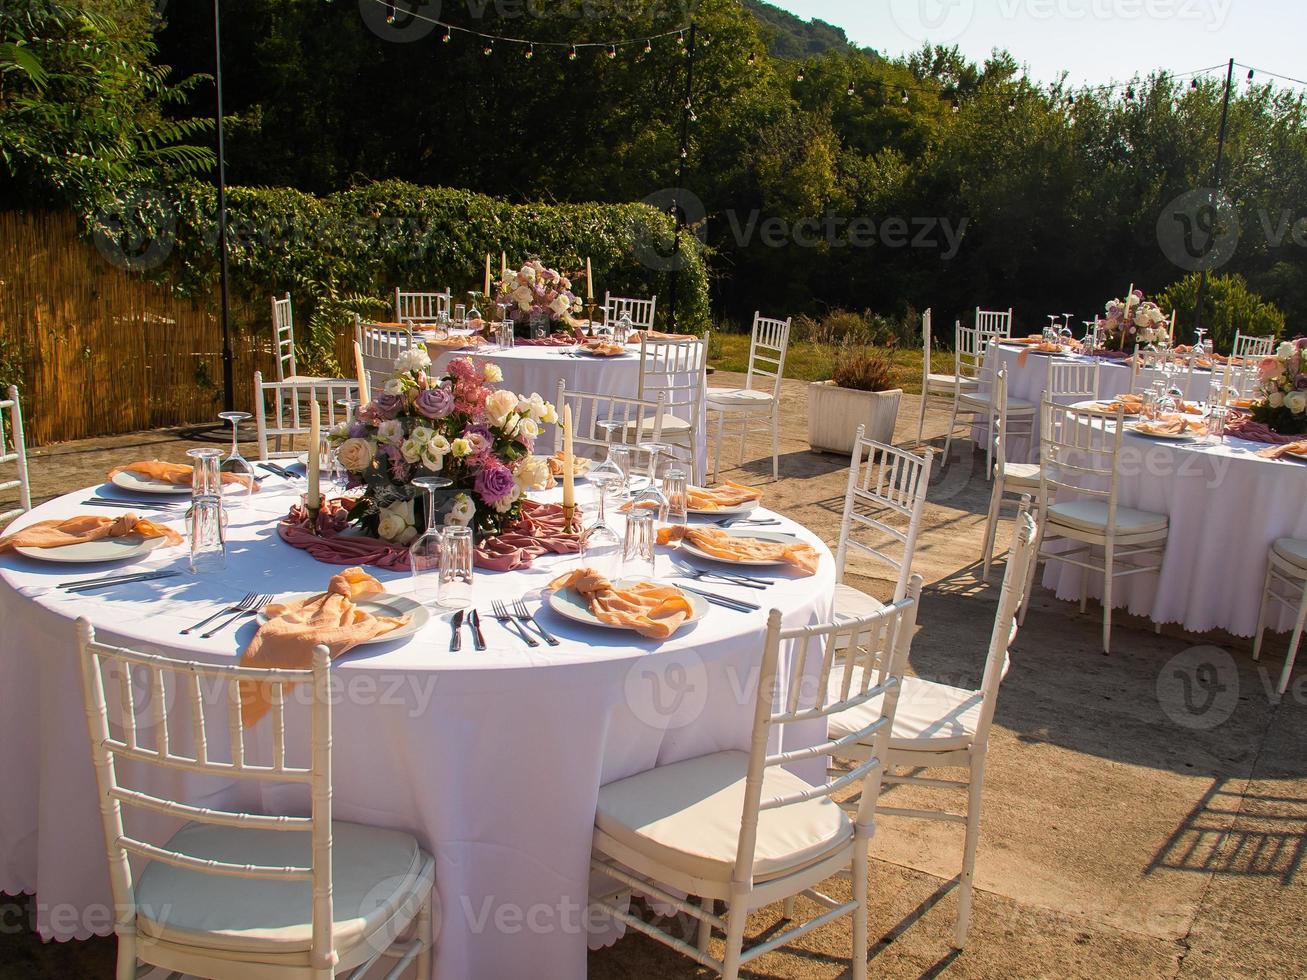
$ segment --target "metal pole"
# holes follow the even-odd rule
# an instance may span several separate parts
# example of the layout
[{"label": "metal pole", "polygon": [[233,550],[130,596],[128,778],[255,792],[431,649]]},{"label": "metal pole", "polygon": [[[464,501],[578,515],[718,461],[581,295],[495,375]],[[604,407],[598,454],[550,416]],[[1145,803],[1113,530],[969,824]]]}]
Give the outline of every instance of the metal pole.
[{"label": "metal pole", "polygon": [[676,228],[672,258],[671,309],[669,324],[671,332],[676,332],[677,326],[679,282],[681,277],[680,260],[682,249],[682,237],[684,229],[684,212],[678,196],[684,187],[688,162],[690,125],[693,111],[693,87],[696,52],[697,26],[692,20],[689,31],[687,56],[688,60],[685,93],[683,104],[682,127],[676,197],[673,203]]},{"label": "metal pole", "polygon": [[[1231,96],[1235,61],[1232,57],[1229,61],[1218,133],[1218,142],[1214,178],[1214,187],[1219,197],[1222,184],[1222,171],[1224,148],[1227,130],[1228,114]],[[1202,327],[1203,304],[1207,285],[1207,269],[1205,265],[1201,270],[1195,313],[1193,320],[1196,338],[1198,329]]]},{"label": "metal pole", "polygon": [[224,395],[224,411],[234,411],[234,392],[233,355],[231,343],[229,315],[230,311],[230,298],[228,272],[228,255],[223,94],[219,0],[213,0],[214,42],[216,104],[215,109],[217,141],[218,233],[220,266],[221,316]]}]

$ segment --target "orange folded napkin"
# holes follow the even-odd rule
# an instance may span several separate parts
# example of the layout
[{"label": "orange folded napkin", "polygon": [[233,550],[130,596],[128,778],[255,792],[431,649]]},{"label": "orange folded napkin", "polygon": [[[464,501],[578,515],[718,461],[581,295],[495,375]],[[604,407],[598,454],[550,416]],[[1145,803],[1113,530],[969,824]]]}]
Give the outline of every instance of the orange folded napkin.
[{"label": "orange folded napkin", "polygon": [[690,487],[686,493],[689,509],[703,511],[713,511],[737,507],[752,502],[760,502],[764,496],[763,491],[727,480],[723,485],[713,489]]},{"label": "orange folded napkin", "polygon": [[[107,474],[107,479],[111,481],[120,472],[130,472],[140,476],[178,486],[191,486],[193,479],[193,468],[187,465],[164,462],[159,460],[138,462],[114,468]],[[238,483],[252,487],[256,493],[260,488],[258,482],[247,476],[224,472],[221,476],[224,485]]]},{"label": "orange folded napkin", "polygon": [[628,338],[630,343],[635,344],[640,344],[646,336],[651,340],[656,341],[678,341],[695,340],[699,338],[694,335],[675,333],[662,333],[636,330],[638,331],[632,331]]},{"label": "orange folded napkin", "polygon": [[[721,529],[708,527],[691,527],[683,531],[683,537],[700,550],[713,557],[726,561],[771,561],[789,563],[807,577],[816,574],[820,561],[820,556],[816,549],[803,542],[783,543],[732,535]],[[682,527],[665,527],[659,530],[658,541],[659,545],[668,545],[681,538]]]},{"label": "orange folded napkin", "polygon": [[0,537],[0,554],[6,553],[17,547],[55,548],[109,538],[125,537],[134,534],[144,538],[163,537],[169,546],[180,545],[183,539],[178,533],[162,525],[140,518],[131,512],[116,518],[92,515],[83,515],[68,519],[38,522],[4,537]]},{"label": "orange folded napkin", "polygon": [[[264,607],[263,612],[268,618],[241,656],[241,666],[298,670],[308,669],[312,663],[314,647],[325,645],[334,659],[361,643],[401,628],[406,618],[377,617],[358,608],[354,602],[361,597],[385,592],[384,585],[357,566],[342,572],[331,579],[326,593],[286,603],[275,603]],[[273,685],[241,681],[240,688],[242,717],[247,725],[253,725],[271,709]]]},{"label": "orange folded napkin", "polygon": [[1230,407],[1247,410],[1251,410],[1259,404],[1261,400],[1252,398],[1241,398],[1236,398],[1230,399],[1229,403]]},{"label": "orange folded napkin", "polygon": [[[547,460],[552,475],[556,478],[561,478],[564,474],[566,458],[563,452],[559,451]],[[573,455],[573,472],[575,476],[580,476],[585,474],[593,464],[592,460]]]},{"label": "orange folded napkin", "polygon": [[1208,434],[1208,427],[1204,423],[1178,415],[1168,415],[1156,420],[1143,422],[1136,425],[1136,430],[1146,434],[1161,435],[1182,435],[1186,434],[1203,435]]},{"label": "orange folded napkin", "polygon": [[1101,411],[1114,413],[1119,409],[1128,414],[1137,414],[1142,411],[1144,402],[1142,397],[1132,394],[1122,394],[1111,400],[1098,402],[1093,405],[1094,409]]},{"label": "orange folded napkin", "polygon": [[593,355],[605,357],[611,357],[620,355],[626,352],[625,347],[619,344],[603,341],[592,341],[583,345],[585,351]]},{"label": "orange folded napkin", "polygon": [[570,588],[587,600],[591,612],[603,623],[632,629],[646,638],[664,640],[675,634],[694,613],[694,607],[683,592],[675,587],[643,582],[629,588],[618,589],[608,579],[591,569],[579,569],[553,580],[548,587],[552,592]]},{"label": "orange folded napkin", "polygon": [[1018,365],[1024,367],[1032,353],[1036,352],[1041,353],[1061,353],[1063,349],[1062,345],[1055,343],[1041,341],[1036,343],[1032,342],[1022,351],[1018,358]]},{"label": "orange folded napkin", "polygon": [[1259,451],[1258,456],[1270,459],[1282,459],[1287,456],[1307,457],[1307,440],[1301,440],[1296,442],[1275,446]]}]

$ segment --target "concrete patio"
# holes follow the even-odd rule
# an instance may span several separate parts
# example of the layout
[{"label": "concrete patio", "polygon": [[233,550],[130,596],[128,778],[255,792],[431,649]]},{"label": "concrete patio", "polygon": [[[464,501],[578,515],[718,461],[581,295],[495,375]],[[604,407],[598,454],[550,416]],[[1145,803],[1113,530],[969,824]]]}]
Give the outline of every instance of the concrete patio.
[{"label": "concrete patio", "polygon": [[[872,849],[872,972],[882,977],[1218,977],[1307,974],[1307,872],[1301,868],[1307,836],[1307,772],[1302,733],[1307,727],[1307,682],[1300,681],[1281,702],[1271,696],[1285,637],[1272,637],[1262,664],[1251,661],[1251,641],[1216,635],[1190,637],[1122,615],[1110,658],[1099,649],[1100,609],[1092,603],[1086,614],[1040,590],[1013,651],[1013,665],[1000,694],[990,750],[971,937],[965,953],[949,948],[956,905],[951,880],[960,864],[962,828],[884,818]],[[920,676],[968,685],[977,683],[999,591],[978,581],[978,560],[989,493],[980,458],[965,441],[933,482],[915,567],[927,582],[910,669]],[[767,487],[767,502],[835,542],[848,461],[806,449],[806,385],[786,382],[780,483],[770,484],[770,460],[760,457],[722,476]],[[34,495],[39,500],[99,481],[111,464],[153,456],[178,460],[196,442],[221,445],[220,429],[158,431],[54,446],[33,452]],[[27,926],[28,900],[0,898],[0,978],[112,977],[113,940],[43,946]],[[754,963],[746,976],[823,978],[847,975],[848,919]],[[614,947],[590,955],[592,978],[700,976],[696,964],[639,936],[629,936]],[[1215,665],[1219,682],[1197,694],[1212,697],[1206,713],[1185,702],[1176,672],[1191,673],[1199,662]],[[915,435],[917,399],[906,395],[897,432],[902,445]],[[757,938],[776,924],[779,908],[757,913],[748,934]],[[886,580],[859,577],[856,562],[851,582],[884,597],[893,588]],[[931,413],[926,432],[941,433],[945,419]],[[831,882],[831,894],[847,894],[847,883]],[[728,385],[736,378],[719,372],[713,384]]]}]

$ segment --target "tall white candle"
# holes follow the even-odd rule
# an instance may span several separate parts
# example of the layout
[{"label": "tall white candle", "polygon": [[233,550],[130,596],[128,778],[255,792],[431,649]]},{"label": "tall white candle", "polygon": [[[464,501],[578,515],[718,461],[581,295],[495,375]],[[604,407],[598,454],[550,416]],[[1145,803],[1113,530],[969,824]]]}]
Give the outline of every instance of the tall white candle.
[{"label": "tall white candle", "polygon": [[592,272],[591,258],[587,255],[586,264],[586,270],[587,290],[586,299],[592,301],[594,298],[593,277]]},{"label": "tall white candle", "polygon": [[573,425],[572,409],[569,404],[564,407],[563,424],[563,507],[570,507],[575,505]]},{"label": "tall white candle", "polygon": [[485,270],[484,293],[487,297],[490,295],[491,283],[491,256],[487,252],[485,259]]},{"label": "tall white candle", "polygon": [[310,420],[310,435],[307,470],[308,486],[308,506],[312,509],[318,509],[321,505],[319,484],[321,429],[320,407],[315,398],[311,403]]},{"label": "tall white candle", "polygon": [[354,345],[355,368],[358,383],[360,403],[365,406],[371,401],[370,392],[370,383],[365,366],[361,345],[355,340]]}]

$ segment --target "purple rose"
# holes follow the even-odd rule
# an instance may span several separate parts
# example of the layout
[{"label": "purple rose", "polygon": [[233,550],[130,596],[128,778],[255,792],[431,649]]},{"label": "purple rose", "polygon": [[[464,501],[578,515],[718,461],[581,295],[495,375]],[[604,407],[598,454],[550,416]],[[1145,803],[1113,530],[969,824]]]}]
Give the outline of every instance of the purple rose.
[{"label": "purple rose", "polygon": [[1299,391],[1307,391],[1307,373],[1299,375],[1295,383],[1295,389]]},{"label": "purple rose", "polygon": [[512,494],[515,488],[515,483],[511,470],[497,462],[491,462],[480,470],[475,480],[474,487],[475,491],[486,504],[492,506],[500,502]]},{"label": "purple rose", "polygon": [[451,389],[443,385],[438,387],[428,388],[419,393],[415,402],[415,408],[418,413],[429,419],[435,420],[445,418],[452,412],[454,404],[454,397]]},{"label": "purple rose", "polygon": [[391,395],[387,393],[382,393],[375,396],[369,404],[359,411],[359,417],[365,421],[375,422],[391,420],[396,418],[403,407],[404,399],[402,395]]},{"label": "purple rose", "polygon": [[379,447],[379,453],[384,456],[390,461],[392,468],[392,472],[395,467],[401,465],[404,461],[400,448],[396,445],[388,444]]},{"label": "purple rose", "polygon": [[348,433],[350,438],[362,438],[368,436],[368,426],[363,422],[357,420],[350,424]]}]

